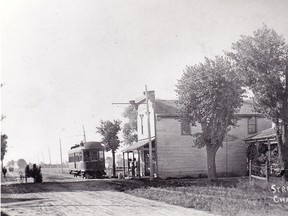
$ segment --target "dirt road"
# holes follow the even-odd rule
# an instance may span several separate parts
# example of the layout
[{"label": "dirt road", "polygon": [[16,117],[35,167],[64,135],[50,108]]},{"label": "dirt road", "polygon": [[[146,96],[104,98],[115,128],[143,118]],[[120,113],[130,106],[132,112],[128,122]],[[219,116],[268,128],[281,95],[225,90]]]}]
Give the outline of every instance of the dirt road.
[{"label": "dirt road", "polygon": [[121,192],[115,190],[115,185],[113,180],[105,179],[88,180],[59,175],[46,175],[42,184],[34,184],[30,178],[29,183],[23,184],[16,182],[3,181],[1,184],[1,212],[10,215],[23,215],[28,216],[32,215],[67,216],[88,216],[95,215],[99,216],[106,215],[121,216],[138,215],[161,215],[166,216],[175,215],[204,216],[212,215],[205,212],[195,210],[166,204],[150,200],[140,198]]}]

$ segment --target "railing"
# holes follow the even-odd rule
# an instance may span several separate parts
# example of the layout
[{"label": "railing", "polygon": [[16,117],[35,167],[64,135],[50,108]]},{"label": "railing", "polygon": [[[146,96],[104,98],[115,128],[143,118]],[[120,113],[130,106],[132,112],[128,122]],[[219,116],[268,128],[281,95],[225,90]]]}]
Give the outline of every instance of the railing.
[{"label": "railing", "polygon": [[267,164],[257,165],[252,164],[251,160],[249,160],[249,181],[251,184],[253,179],[263,180],[267,182],[268,184],[269,178],[269,169],[268,162],[265,163]]}]

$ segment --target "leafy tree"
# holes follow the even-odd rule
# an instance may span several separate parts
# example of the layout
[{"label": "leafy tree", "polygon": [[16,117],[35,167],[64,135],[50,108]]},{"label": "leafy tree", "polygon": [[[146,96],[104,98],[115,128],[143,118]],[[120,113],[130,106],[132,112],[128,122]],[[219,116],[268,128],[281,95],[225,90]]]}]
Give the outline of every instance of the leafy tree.
[{"label": "leafy tree", "polygon": [[242,36],[240,40],[232,44],[233,51],[227,54],[235,63],[235,67],[238,71],[240,76],[245,82],[246,86],[250,88],[254,94],[255,108],[275,123],[277,135],[279,154],[282,168],[287,170],[286,173],[286,179],[288,179],[288,46],[284,38],[276,33],[273,29],[269,29],[265,24],[263,27],[254,32],[252,36]]},{"label": "leafy tree", "polygon": [[25,169],[27,165],[27,162],[23,159],[19,159],[17,162],[18,167],[21,169]]},{"label": "leafy tree", "polygon": [[179,107],[179,113],[182,121],[194,125],[197,123],[201,125],[202,132],[195,134],[195,146],[199,148],[206,147],[207,153],[207,159],[208,177],[211,181],[216,178],[216,166],[215,159],[217,151],[222,144],[230,126],[235,126],[237,121],[234,113],[238,111],[242,103],[242,94],[241,83],[235,75],[235,72],[226,58],[222,57],[216,57],[215,60],[205,59],[206,62],[186,68],[182,77],[178,82],[176,92],[178,96],[177,103]]},{"label": "leafy tree", "polygon": [[14,160],[10,160],[7,164],[7,166],[12,167],[16,166],[15,165],[15,161]]},{"label": "leafy tree", "polygon": [[126,145],[130,145],[138,141],[137,130],[137,111],[133,105],[129,105],[124,111],[123,116],[124,118],[128,118],[128,122],[124,124],[123,129],[122,128],[123,134],[124,142]]},{"label": "leafy tree", "polygon": [[102,136],[102,142],[105,146],[106,147],[106,151],[112,151],[113,167],[113,176],[116,176],[115,153],[119,146],[120,142],[118,137],[118,133],[121,129],[120,125],[121,123],[121,121],[117,120],[115,120],[112,122],[108,120],[109,121],[102,121],[101,119],[100,126],[101,127],[97,127],[97,133],[100,133]]},{"label": "leafy tree", "polygon": [[7,150],[7,142],[8,136],[6,134],[2,134],[4,135],[1,135],[1,162],[3,162],[5,154],[6,154]]}]

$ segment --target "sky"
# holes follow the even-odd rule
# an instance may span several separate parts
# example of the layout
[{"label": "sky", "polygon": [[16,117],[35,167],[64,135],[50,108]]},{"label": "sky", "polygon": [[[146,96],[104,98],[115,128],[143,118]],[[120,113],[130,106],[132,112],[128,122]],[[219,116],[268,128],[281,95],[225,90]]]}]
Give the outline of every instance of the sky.
[{"label": "sky", "polygon": [[1,7],[1,81],[1,111],[6,117],[1,123],[1,132],[8,135],[8,150],[3,163],[21,158],[32,163],[49,163],[49,151],[52,163],[60,163],[60,138],[61,141],[63,161],[67,161],[67,152],[71,146],[83,140],[83,125],[88,141],[98,141],[102,138],[95,132],[100,120],[123,119],[122,114],[126,105],[112,105],[112,103],[125,103],[142,95],[147,84],[148,90],[155,90],[156,98],[167,99],[176,99],[175,91],[177,82],[186,66],[190,66],[203,61],[205,56],[210,58],[223,54],[223,50],[230,50],[232,43],[240,39],[240,35],[250,35],[264,23],[288,40],[288,1],[284,0],[176,0],[107,0],[103,1],[97,0],[3,0]]}]

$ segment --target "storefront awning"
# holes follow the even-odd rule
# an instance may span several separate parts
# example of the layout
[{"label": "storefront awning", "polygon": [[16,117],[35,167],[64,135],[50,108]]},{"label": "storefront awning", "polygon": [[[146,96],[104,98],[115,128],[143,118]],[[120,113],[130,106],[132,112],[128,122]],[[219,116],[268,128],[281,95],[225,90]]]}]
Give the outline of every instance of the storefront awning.
[{"label": "storefront awning", "polygon": [[[147,144],[149,143],[149,139],[143,139],[145,140],[141,140],[134,144],[128,147],[121,152],[130,152],[136,150],[137,150],[143,147]],[[156,139],[155,138],[156,137],[151,138],[151,142],[152,142]]]}]

